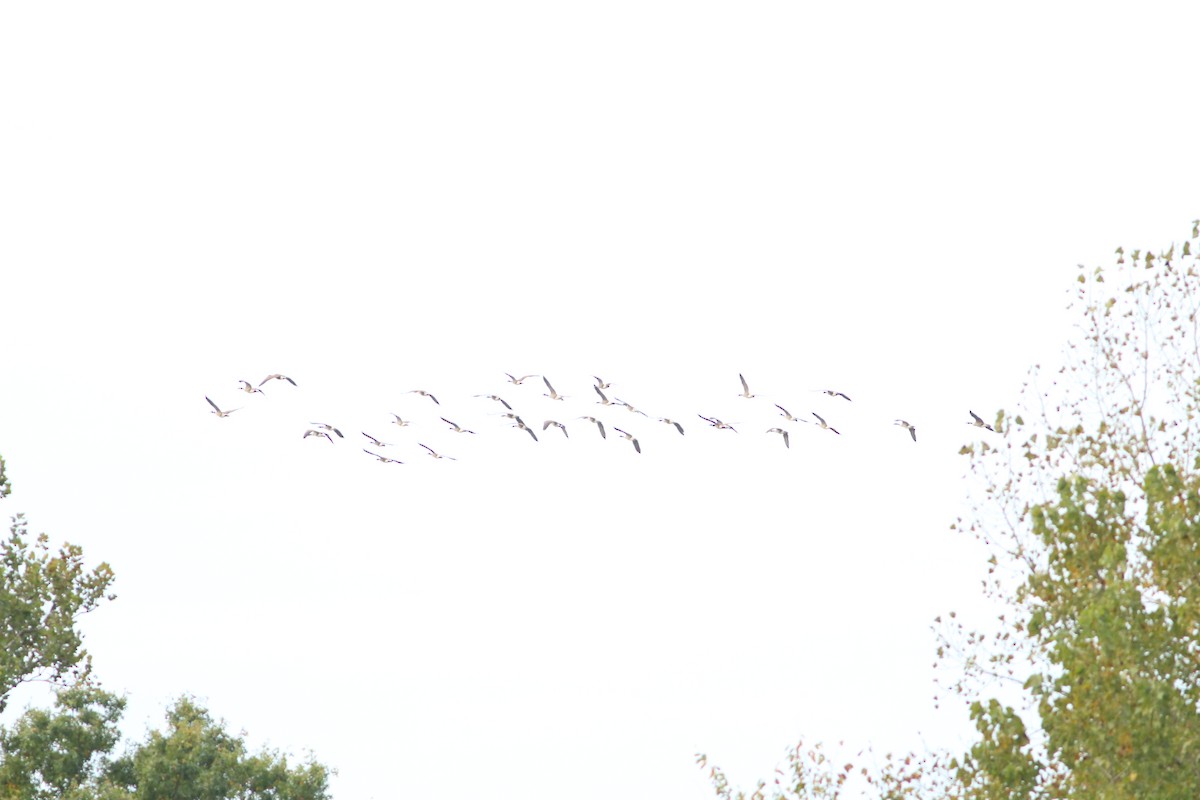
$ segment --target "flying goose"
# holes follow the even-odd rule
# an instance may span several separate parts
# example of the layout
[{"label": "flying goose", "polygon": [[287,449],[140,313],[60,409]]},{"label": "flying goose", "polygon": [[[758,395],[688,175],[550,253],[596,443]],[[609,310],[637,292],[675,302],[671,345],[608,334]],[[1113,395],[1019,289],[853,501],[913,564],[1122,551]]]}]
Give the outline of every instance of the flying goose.
[{"label": "flying goose", "polygon": [[601,399],[596,403],[608,406],[609,405],[613,405],[614,403],[608,399],[606,395],[601,391],[600,387],[594,386],[594,390]]},{"label": "flying goose", "polygon": [[432,457],[436,459],[442,459],[457,460],[456,458],[442,455],[438,453],[431,448],[423,444],[417,443],[422,447],[427,450]]},{"label": "flying goose", "polygon": [[520,385],[526,380],[533,377],[537,377],[537,375],[535,374],[526,375],[519,378],[514,377],[513,374],[505,373],[509,380],[509,382],[515,385]]},{"label": "flying goose", "polygon": [[785,408],[778,404],[775,404],[775,407],[779,409],[783,413],[780,415],[789,421],[797,422],[804,421],[796,418],[788,412]]},{"label": "flying goose", "polygon": [[751,393],[750,393],[747,382],[743,376],[743,375],[739,373],[739,378],[743,387],[743,392],[739,395],[746,398],[753,398],[757,396]]},{"label": "flying goose", "polygon": [[789,434],[787,430],[777,427],[769,429],[765,432],[772,433],[777,433],[781,434],[786,448],[790,449]]},{"label": "flying goose", "polygon": [[524,423],[519,416],[513,415],[515,422],[514,427],[526,431],[536,443],[538,439],[534,430]]},{"label": "flying goose", "polygon": [[266,394],[260,388],[256,387],[244,380],[238,381],[241,385],[240,390],[250,394],[257,393],[261,393]]},{"label": "flying goose", "polygon": [[567,430],[564,424],[553,420],[545,420],[543,426],[543,431],[547,430],[549,426],[554,426],[560,429],[563,433],[565,438],[569,438]]},{"label": "flying goose", "polygon": [[307,438],[310,436],[322,436],[326,438],[332,444],[332,439],[327,432],[323,431],[309,429],[304,433],[302,438]]},{"label": "flying goose", "polygon": [[394,418],[393,423],[400,427],[410,426],[410,422],[403,419],[397,414],[390,412]]},{"label": "flying goose", "polygon": [[436,404],[441,404],[434,395],[427,391],[419,389],[415,390],[411,390],[405,393],[416,393],[422,396],[428,397]]},{"label": "flying goose", "polygon": [[373,456],[382,463],[389,463],[402,464],[404,462],[375,453],[364,448],[363,452]]},{"label": "flying goose", "polygon": [[637,453],[641,453],[640,445],[637,439],[631,434],[621,429],[614,427],[614,430],[622,434],[627,440],[631,441]]},{"label": "flying goose", "polygon": [[554,400],[565,400],[565,397],[558,394],[551,384],[548,379],[543,376],[543,380],[550,393],[542,395]]},{"label": "flying goose", "polygon": [[205,398],[208,403],[212,406],[214,410],[212,413],[216,414],[220,419],[228,416],[241,408],[233,409],[226,411],[222,411],[211,399],[206,396]]},{"label": "flying goose", "polygon": [[894,425],[900,426],[908,430],[914,442],[916,442],[915,426],[901,419],[896,419]]},{"label": "flying goose", "polygon": [[324,423],[316,422],[310,422],[310,424],[315,425],[325,431],[331,431],[337,435],[341,438],[345,438],[339,430],[332,426]]},{"label": "flying goose", "polygon": [[475,434],[475,432],[471,430],[466,429],[455,423],[443,417],[439,418],[450,426],[455,432],[462,433]]},{"label": "flying goose", "polygon": [[973,420],[973,421],[967,424],[983,428],[990,431],[995,432],[992,426],[984,422],[982,418],[981,418],[972,411],[968,411]]},{"label": "flying goose", "polygon": [[381,447],[391,446],[390,444],[382,441],[364,432],[360,432],[372,442],[374,446]]},{"label": "flying goose", "polygon": [[702,419],[709,423],[712,426],[718,429],[728,429],[737,432],[733,425],[724,422],[715,418],[709,418],[702,415],[697,415]]},{"label": "flying goose", "polygon": [[595,417],[589,416],[582,416],[578,419],[583,419],[595,424],[598,428],[601,436],[606,439],[606,432],[603,423]]},{"label": "flying goose", "polygon": [[289,377],[278,373],[269,375],[259,384],[260,387],[271,380],[285,380],[294,386],[298,385]]},{"label": "flying goose", "polygon": [[671,420],[667,418],[659,418],[658,421],[669,425],[673,425],[678,431],[682,435],[684,435],[684,430],[682,426],[679,422]]},{"label": "flying goose", "polygon": [[624,406],[629,412],[641,414],[643,416],[648,416],[646,413],[634,407],[630,404],[624,401],[619,398],[614,398],[617,404]]},{"label": "flying goose", "polygon": [[492,394],[493,395],[475,395],[475,397],[481,397],[501,403],[505,408],[511,411],[511,406],[504,400],[500,397],[496,395]]},{"label": "flying goose", "polygon": [[600,377],[594,376],[596,383],[596,389],[606,389],[611,387],[611,383],[603,381]]},{"label": "flying goose", "polygon": [[824,419],[819,415],[815,413],[817,412],[812,412],[812,414],[818,421],[819,426],[823,429],[829,430],[840,436],[840,432],[828,425]]},{"label": "flying goose", "polygon": [[842,397],[848,401],[852,401],[849,397],[843,393],[835,390],[825,389],[827,390],[823,390],[824,394],[834,397]]}]

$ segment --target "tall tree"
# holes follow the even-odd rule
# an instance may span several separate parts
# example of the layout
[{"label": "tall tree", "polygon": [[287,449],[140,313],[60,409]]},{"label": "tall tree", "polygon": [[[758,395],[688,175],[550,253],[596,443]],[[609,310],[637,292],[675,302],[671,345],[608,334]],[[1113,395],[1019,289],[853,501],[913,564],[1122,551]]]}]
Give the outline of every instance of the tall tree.
[{"label": "tall tree", "polygon": [[[0,554],[0,711],[15,687],[30,681],[47,681],[60,687],[53,710],[29,709],[9,728],[0,728],[0,800],[326,800],[330,770],[312,759],[290,766],[286,756],[267,751],[249,755],[242,738],[229,733],[200,706],[185,696],[168,713],[166,730],[152,732],[145,742],[128,747],[122,756],[115,753],[120,737],[118,725],[126,701],[91,682],[90,661],[76,626],[79,617],[113,595],[109,591],[114,575],[106,563],[87,571],[80,548],[66,543],[55,555],[43,533],[31,541],[23,517],[17,515]],[[0,497],[8,491],[0,459]]]},{"label": "tall tree", "polygon": [[0,800],[246,800],[327,800],[329,770],[311,759],[291,766],[286,756],[267,751],[249,755],[243,739],[230,733],[193,700],[184,696],[168,711],[165,731],[152,731],[144,742],[131,745],[123,755],[115,755],[124,700],[93,686],[82,684],[60,691],[54,710],[29,709],[10,729],[0,729]]},{"label": "tall tree", "polygon": [[[1200,797],[1200,266],[1197,262],[1199,220],[1187,240],[1161,251],[1117,250],[1115,266],[1082,270],[1071,310],[1080,320],[1078,339],[1068,342],[1064,364],[1048,371],[1035,366],[1015,413],[997,412],[993,435],[962,448],[983,490],[970,516],[956,524],[989,546],[989,595],[1009,608],[995,627],[973,628],[951,613],[945,618],[938,655],[956,667],[952,688],[968,700],[979,738],[964,755],[930,754],[891,760],[881,769],[859,771],[826,758],[818,749],[796,750],[771,796],[801,799],[837,797],[856,773],[872,796],[994,800],[1014,798],[1160,798],[1170,800]],[[734,792],[718,769],[711,771],[714,789],[720,798],[766,798],[764,782],[755,793]]]},{"label": "tall tree", "polygon": [[0,654],[0,712],[4,709],[13,689],[27,681],[44,681],[65,685],[85,676],[91,667],[76,624],[80,616],[94,609],[102,599],[113,599],[110,589],[114,574],[105,562],[89,571],[85,568],[82,551],[78,546],[65,544],[55,553],[51,552],[48,537],[43,533],[31,539],[22,515],[16,515],[0,554]]}]

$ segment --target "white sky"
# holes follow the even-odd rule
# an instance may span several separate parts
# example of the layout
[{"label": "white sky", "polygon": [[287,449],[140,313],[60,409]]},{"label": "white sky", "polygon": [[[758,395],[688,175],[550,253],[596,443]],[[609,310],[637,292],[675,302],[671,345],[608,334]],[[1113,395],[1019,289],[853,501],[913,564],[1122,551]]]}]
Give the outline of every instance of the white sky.
[{"label": "white sky", "polygon": [[[632,3],[8,3],[0,13],[0,443],[15,489],[4,510],[114,566],[120,598],[87,619],[88,645],[105,686],[129,693],[128,732],[138,736],[180,692],[193,692],[256,744],[303,751],[338,769],[337,797],[705,798],[713,794],[691,754],[703,750],[743,785],[767,776],[801,735],[881,750],[963,745],[971,734],[958,701],[934,709],[932,617],[977,608],[983,554],[947,528],[965,505],[964,421],[1012,403],[1028,366],[1056,355],[1073,320],[1063,310],[1077,263],[1108,263],[1116,245],[1163,248],[1186,235],[1199,208],[1194,41],[1200,8],[1184,5],[642,2]],[[592,403],[592,374],[614,382],[610,395],[683,422],[688,433]],[[792,449],[763,431],[782,422],[771,404],[825,415],[843,436],[792,423]],[[502,394],[542,436],[536,445],[473,394]],[[592,412],[640,437],[643,453],[572,418]],[[506,385],[503,372],[546,374],[570,401],[553,404],[536,384]],[[389,441],[403,466],[381,464],[362,453],[362,430]],[[345,441],[301,440],[312,420],[337,424]],[[236,391],[274,371],[300,384],[270,383],[263,398]],[[741,423],[738,434],[706,428],[697,413]],[[445,430],[440,413],[479,432],[468,437]],[[569,423],[570,439],[539,427],[546,417]],[[243,411],[216,420],[203,397]],[[404,431],[387,424],[392,411],[416,421]],[[737,398],[741,371],[759,398]],[[417,441],[460,459],[433,461]],[[892,420],[917,424],[916,445]],[[433,390],[442,406],[406,391]]]}]

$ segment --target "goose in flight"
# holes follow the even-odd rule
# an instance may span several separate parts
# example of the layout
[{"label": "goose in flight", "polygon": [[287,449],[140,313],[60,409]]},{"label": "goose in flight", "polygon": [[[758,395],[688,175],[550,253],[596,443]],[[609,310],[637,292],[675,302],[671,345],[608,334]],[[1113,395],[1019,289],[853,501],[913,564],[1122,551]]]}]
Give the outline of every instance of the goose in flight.
[{"label": "goose in flight", "polygon": [[526,431],[536,443],[538,439],[534,430],[524,423],[519,416],[512,415],[515,420],[513,427]]},{"label": "goose in flight", "polygon": [[823,429],[829,430],[836,434],[840,435],[840,432],[828,425],[826,421],[819,415],[814,412],[811,413],[818,421],[819,426]]},{"label": "goose in flight", "polygon": [[543,431],[547,430],[549,426],[554,426],[560,429],[563,433],[565,438],[569,438],[567,430],[564,424],[553,420],[545,420],[543,426]]},{"label": "goose in flight", "polygon": [[209,398],[206,395],[205,400],[212,406],[214,410],[212,413],[216,414],[220,419],[228,416],[241,408],[223,411]]},{"label": "goose in flight", "polygon": [[733,425],[724,422],[716,418],[709,418],[702,415],[697,415],[702,419],[709,423],[712,426],[718,429],[728,429],[737,432]]},{"label": "goose in flight", "polygon": [[799,422],[804,421],[796,418],[788,412],[785,408],[778,404],[775,404],[775,407],[779,409],[783,413],[781,414],[787,421]]},{"label": "goose in flight", "polygon": [[834,397],[841,397],[848,401],[852,401],[849,397],[843,393],[835,390],[825,389],[827,390],[822,390],[824,394]]},{"label": "goose in flight", "polygon": [[410,422],[401,418],[399,415],[394,413],[395,412],[390,412],[395,419],[393,420],[393,424],[402,427],[409,426]]},{"label": "goose in flight", "polygon": [[669,425],[673,425],[678,431],[682,435],[684,435],[684,430],[682,426],[679,422],[666,418],[659,418],[658,421]]},{"label": "goose in flight", "polygon": [[263,393],[265,395],[261,388],[256,387],[244,380],[240,380],[240,390],[250,394],[257,393]]},{"label": "goose in flight", "polygon": [[982,418],[981,418],[972,411],[968,411],[973,420],[973,421],[967,424],[982,428],[994,432],[994,428],[990,425],[984,422]]},{"label": "goose in flight", "polygon": [[606,439],[606,432],[603,423],[595,417],[589,416],[582,416],[578,419],[584,419],[596,425],[602,438]]},{"label": "goose in flight", "polygon": [[554,400],[565,400],[565,397],[558,394],[551,384],[548,379],[543,376],[543,380],[550,393],[542,395]]},{"label": "goose in flight", "polygon": [[270,374],[259,384],[260,387],[272,380],[284,380],[294,386],[297,385],[294,380],[287,376],[280,374]]},{"label": "goose in flight", "polygon": [[611,387],[611,383],[603,381],[599,376],[594,376],[596,383],[596,388],[600,390],[607,389]]},{"label": "goose in flight", "polygon": [[419,389],[415,390],[411,390],[405,393],[416,393],[422,396],[428,397],[436,404],[441,404],[434,395],[427,391]]},{"label": "goose in flight", "polygon": [[344,438],[343,434],[339,430],[332,426],[324,423],[316,422],[310,422],[310,424],[317,426],[321,429],[325,431],[330,431],[334,433],[340,437],[338,438]]},{"label": "goose in flight", "polygon": [[789,434],[787,430],[777,427],[769,429],[765,432],[772,433],[776,433],[781,434],[786,448],[790,449]]},{"label": "goose in flight", "polygon": [[462,433],[475,434],[474,431],[466,429],[455,423],[443,417],[439,418],[450,426],[454,432]]},{"label": "goose in flight", "polygon": [[526,380],[533,377],[537,377],[536,374],[525,375],[519,378],[516,377],[509,373],[505,373],[509,380],[509,382],[515,385],[520,385]]},{"label": "goose in flight", "polygon": [[332,439],[327,432],[318,430],[314,430],[310,429],[304,433],[302,438],[307,438],[310,436],[318,437],[322,436],[326,438],[332,444]]},{"label": "goose in flight", "polygon": [[595,385],[594,389],[597,394],[601,399],[596,403],[608,406],[615,404],[609,400],[605,394],[601,391],[600,387],[596,386]]},{"label": "goose in flight", "polygon": [[438,453],[431,448],[423,444],[418,443],[422,448],[426,449],[431,456],[436,459],[440,459],[457,460],[456,458],[442,455]]},{"label": "goose in flight", "polygon": [[742,374],[739,373],[739,378],[743,387],[743,392],[739,395],[746,398],[753,398],[757,396],[751,393],[750,393],[747,382]]},{"label": "goose in flight", "polygon": [[641,453],[640,445],[637,439],[631,434],[621,429],[614,427],[614,430],[620,433],[628,440],[632,442],[633,446],[637,453]]},{"label": "goose in flight", "polygon": [[916,442],[915,426],[904,420],[898,419],[894,421],[894,425],[900,426],[906,429],[910,434],[914,442]]},{"label": "goose in flight", "polygon": [[402,464],[404,462],[375,453],[364,448],[363,452],[373,456],[382,463],[389,463]]},{"label": "goose in flight", "polygon": [[648,416],[646,413],[634,407],[630,404],[624,401],[619,398],[614,398],[617,404],[624,406],[629,412],[641,414],[643,416]]},{"label": "goose in flight", "polygon": [[492,394],[493,395],[475,395],[475,397],[481,397],[501,403],[505,408],[511,411],[512,407],[504,400],[500,397],[496,395]]},{"label": "goose in flight", "polygon": [[382,447],[391,446],[390,444],[382,441],[364,432],[360,432],[371,441],[374,446],[378,447]]}]

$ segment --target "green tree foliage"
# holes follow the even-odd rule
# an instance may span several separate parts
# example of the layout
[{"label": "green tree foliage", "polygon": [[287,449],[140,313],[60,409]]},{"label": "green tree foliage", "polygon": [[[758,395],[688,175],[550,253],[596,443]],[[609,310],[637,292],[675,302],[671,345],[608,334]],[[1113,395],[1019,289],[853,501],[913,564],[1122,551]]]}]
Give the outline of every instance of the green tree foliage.
[{"label": "green tree foliage", "polygon": [[120,736],[116,726],[125,704],[123,700],[92,686],[81,683],[58,693],[54,711],[30,709],[9,729],[0,729],[0,797],[4,800],[50,800],[56,798],[99,796],[90,791],[97,782],[102,758],[116,746]]},{"label": "green tree foliage", "polygon": [[95,687],[80,685],[59,692],[55,710],[28,710],[10,730],[0,730],[0,800],[257,800],[327,800],[329,770],[311,760],[290,767],[285,756],[267,751],[249,755],[242,738],[232,735],[191,698],[181,698],[167,714],[166,730],[151,732],[146,740],[119,757],[112,756],[119,739],[118,723],[125,704],[124,700]]},{"label": "green tree foliage", "polygon": [[[970,517],[955,525],[982,540],[991,554],[986,592],[1007,609],[996,624],[970,628],[954,614],[939,620],[939,661],[956,667],[949,685],[967,701],[979,738],[966,753],[897,758],[858,772],[858,791],[881,798],[956,798],[967,800],[1099,798],[1181,800],[1200,797],[1200,263],[1200,225],[1197,220],[1187,241],[1156,252],[1118,249],[1114,267],[1082,269],[1071,308],[1081,322],[1061,368],[1033,369],[1015,413],[998,412],[991,433],[962,449],[983,490]],[[733,793],[719,770],[710,775],[719,798],[837,798],[853,767],[809,758],[791,769],[771,793]]]},{"label": "green tree foliage", "polygon": [[[0,711],[14,688],[29,681],[47,681],[60,687],[53,710],[29,709],[9,728],[0,728],[0,800],[326,800],[330,770],[312,760],[290,766],[285,756],[267,751],[249,755],[243,739],[229,733],[198,704],[185,696],[168,713],[166,727],[117,756],[118,725],[126,701],[99,688],[91,680],[89,659],[76,626],[79,616],[94,609],[101,600],[115,598],[109,591],[114,576],[106,563],[86,571],[81,548],[66,544],[54,555],[44,533],[31,542],[23,518],[16,516],[0,558]],[[8,490],[0,459],[0,497]]]},{"label": "green tree foliage", "polygon": [[86,675],[91,666],[75,623],[81,615],[93,610],[102,599],[115,597],[109,591],[114,576],[106,563],[86,571],[81,548],[66,543],[55,555],[51,553],[47,537],[43,533],[31,541],[23,518],[17,514],[0,553],[0,712],[4,709],[11,691],[22,683],[41,680],[65,685]]},{"label": "green tree foliage", "polygon": [[11,486],[6,475],[4,458],[0,455],[0,499],[2,499],[10,494]]},{"label": "green tree foliage", "polygon": [[135,800],[221,800],[226,797],[250,800],[323,800],[327,797],[328,769],[312,760],[289,768],[286,756],[265,751],[249,756],[243,740],[226,732],[222,724],[214,722],[204,709],[185,696],[167,713],[167,731],[155,731],[129,755],[113,764],[110,774],[112,780],[123,785]]}]

